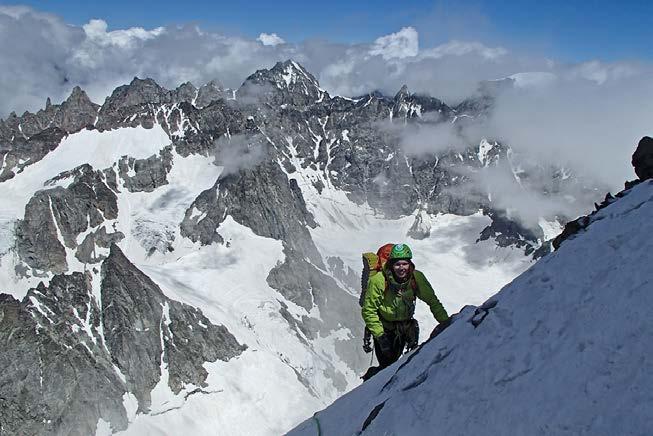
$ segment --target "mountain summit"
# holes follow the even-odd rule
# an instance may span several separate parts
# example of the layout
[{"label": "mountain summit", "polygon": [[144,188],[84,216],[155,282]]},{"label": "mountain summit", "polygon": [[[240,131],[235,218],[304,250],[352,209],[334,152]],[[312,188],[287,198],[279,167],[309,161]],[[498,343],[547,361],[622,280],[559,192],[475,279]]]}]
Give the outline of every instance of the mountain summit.
[{"label": "mountain summit", "polygon": [[329,98],[328,93],[320,88],[318,81],[305,69],[292,59],[284,62],[278,62],[273,68],[259,70],[247,78],[237,92],[238,99],[252,100],[252,102],[261,101],[269,104],[288,105],[301,107],[320,102]]}]

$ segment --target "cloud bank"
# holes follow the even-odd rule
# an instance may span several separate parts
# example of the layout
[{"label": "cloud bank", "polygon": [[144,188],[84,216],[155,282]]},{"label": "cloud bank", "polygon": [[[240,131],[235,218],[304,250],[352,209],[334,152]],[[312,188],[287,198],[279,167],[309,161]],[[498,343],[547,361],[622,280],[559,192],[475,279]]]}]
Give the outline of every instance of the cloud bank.
[{"label": "cloud bank", "polygon": [[44,107],[46,96],[56,103],[66,98],[76,84],[85,89],[98,104],[117,86],[129,82],[135,76],[152,78],[165,87],[173,88],[186,81],[199,85],[215,79],[226,87],[237,88],[248,75],[261,68],[269,68],[277,62],[291,58],[305,66],[331,94],[355,96],[376,90],[392,95],[405,83],[411,92],[429,94],[454,105],[475,93],[481,81],[511,78],[515,86],[499,95],[493,115],[481,123],[472,123],[461,131],[445,125],[402,135],[402,144],[410,154],[421,154],[478,143],[482,137],[499,140],[525,154],[537,156],[545,162],[572,166],[616,190],[625,179],[634,178],[628,159],[640,137],[653,134],[653,70],[650,64],[634,62],[606,63],[595,61],[567,65],[542,57],[521,55],[507,47],[488,45],[476,40],[453,40],[434,46],[421,46],[419,33],[414,27],[407,27],[363,44],[345,44],[322,40],[307,40],[300,43],[285,43],[282,33],[261,33],[257,39],[207,32],[194,25],[180,25],[151,29],[135,28],[111,30],[104,20],[93,20],[82,26],[68,25],[60,17],[25,7],[0,7],[0,39],[13,43],[0,45],[0,118],[12,111],[37,110]]}]

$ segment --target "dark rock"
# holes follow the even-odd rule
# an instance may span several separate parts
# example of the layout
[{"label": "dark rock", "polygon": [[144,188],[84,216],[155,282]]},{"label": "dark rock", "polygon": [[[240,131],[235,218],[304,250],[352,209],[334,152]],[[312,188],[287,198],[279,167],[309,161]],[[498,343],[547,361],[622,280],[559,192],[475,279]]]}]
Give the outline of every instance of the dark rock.
[{"label": "dark rock", "polygon": [[[307,256],[317,265],[322,266],[322,261],[307,229],[316,225],[312,216],[307,210],[302,194],[294,180],[289,180],[275,162],[267,161],[251,169],[246,169],[220,177],[214,186],[201,194],[186,212],[185,217],[181,224],[181,235],[206,245],[215,242],[221,242],[222,238],[219,234],[219,226],[229,214],[238,222],[250,228],[258,235],[286,241],[291,247]],[[194,215],[197,210],[201,215]]]},{"label": "dark rock", "polygon": [[583,230],[588,226],[590,222],[590,218],[587,216],[581,216],[575,220],[568,222],[565,226],[561,234],[554,238],[553,243],[553,248],[557,250],[560,246],[563,241]]},{"label": "dark rock", "polygon": [[198,108],[205,108],[215,101],[222,100],[234,99],[234,92],[230,90],[226,90],[218,83],[214,81],[210,81],[199,89],[194,105]]},{"label": "dark rock", "polygon": [[82,262],[91,264],[100,262],[106,258],[106,256],[102,254],[96,254],[96,247],[109,248],[112,244],[120,242],[126,236],[120,232],[107,233],[105,226],[103,225],[98,230],[87,235],[79,246],[75,254],[76,258]]},{"label": "dark rock", "polygon": [[557,250],[564,241],[571,238],[575,235],[589,226],[593,221],[597,212],[613,203],[623,196],[627,195],[630,189],[653,176],[653,139],[649,137],[643,137],[639,142],[631,161],[639,180],[625,182],[625,189],[614,196],[610,193],[607,193],[603,201],[599,204],[595,203],[595,210],[588,215],[580,217],[567,223],[562,233],[555,238],[553,242],[553,247]]},{"label": "dark rock", "polygon": [[503,247],[513,246],[524,250],[525,255],[529,256],[541,247],[544,238],[541,230],[537,233],[533,230],[526,228],[517,221],[509,219],[505,214],[499,211],[490,210],[483,213],[489,216],[492,220],[491,224],[483,229],[477,242],[492,238],[496,241],[498,246]]},{"label": "dark rock", "polygon": [[100,310],[94,299],[89,277],[79,272],[67,276],[55,276],[48,287],[42,285],[30,291],[21,303],[6,295],[0,295],[0,341],[3,350],[0,359],[3,370],[0,376],[0,400],[2,408],[0,423],[4,434],[37,434],[80,435],[94,434],[99,417],[110,423],[116,431],[127,427],[127,416],[122,404],[122,396],[126,390],[104,349],[100,323]]},{"label": "dark rock", "polygon": [[[68,270],[64,245],[70,249],[77,249],[77,236],[91,227],[96,227],[103,223],[105,219],[116,219],[118,212],[116,195],[104,182],[104,173],[94,170],[86,164],[60,175],[46,183],[53,183],[66,177],[74,177],[75,179],[68,188],[57,187],[37,192],[26,205],[24,219],[18,222],[16,228],[16,247],[19,257],[32,268],[43,271],[50,271],[57,274]],[[83,258],[89,258],[89,252],[94,250],[89,246],[89,241],[85,241],[84,252],[79,255]]]},{"label": "dark rock", "polygon": [[186,382],[204,387],[207,373],[202,364],[208,361],[227,360],[240,354],[246,348],[237,342],[225,327],[212,325],[199,310],[166,298],[156,284],[134,266],[114,243],[110,250],[110,255],[102,266],[102,295],[103,323],[108,349],[114,362],[128,378],[127,387],[138,398],[140,411],[147,411],[151,405],[150,393],[159,380],[164,366],[169,372],[169,387],[177,394]]},{"label": "dark rock", "polygon": [[45,109],[39,111],[35,114],[26,111],[20,118],[13,114],[6,120],[0,120],[0,140],[3,144],[0,148],[0,157],[5,162],[0,173],[0,182],[10,179],[23,170],[27,166],[39,161],[48,153],[57,147],[65,135],[77,132],[94,123],[99,106],[91,101],[81,88],[75,87],[68,99],[59,105],[52,105],[48,97]]},{"label": "dark rock", "polygon": [[[0,376],[0,424],[4,434],[36,434],[81,435],[94,434],[99,418],[109,422],[115,432],[127,428],[127,418],[122,396],[129,391],[139,400],[139,411],[149,410],[151,389],[161,381],[163,367],[167,373],[167,379],[163,379],[176,394],[188,384],[204,387],[207,374],[203,363],[229,359],[238,355],[245,349],[224,327],[212,324],[199,310],[167,298],[153,282],[128,261],[116,245],[112,245],[109,256],[102,266],[101,289],[93,290],[92,274],[76,272],[70,275],[55,275],[48,286],[40,284],[20,302],[5,294],[0,294],[0,364],[3,370]],[[102,296],[99,302],[96,291]]]},{"label": "dark rock", "polygon": [[645,135],[639,142],[637,148],[632,157],[632,164],[638,177],[642,181],[653,177],[653,139]]},{"label": "dark rock", "polygon": [[180,103],[185,102],[191,103],[195,100],[198,95],[198,90],[193,84],[189,82],[185,82],[173,91],[173,101]]},{"label": "dark rock", "polygon": [[[168,183],[167,176],[172,167],[172,147],[169,146],[160,151],[159,156],[154,155],[145,159],[136,159],[125,156],[118,163],[119,174],[129,192],[150,192],[159,187]],[[133,175],[129,174],[133,171]]]}]

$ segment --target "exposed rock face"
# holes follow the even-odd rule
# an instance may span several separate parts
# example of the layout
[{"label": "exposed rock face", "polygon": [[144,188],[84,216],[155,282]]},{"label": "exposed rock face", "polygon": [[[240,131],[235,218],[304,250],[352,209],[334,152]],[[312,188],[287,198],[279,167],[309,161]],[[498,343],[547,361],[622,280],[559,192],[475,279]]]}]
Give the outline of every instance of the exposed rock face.
[{"label": "exposed rock face", "polygon": [[642,181],[653,177],[653,138],[646,136],[639,141],[637,148],[632,157],[632,164],[638,177]]},{"label": "exposed rock face", "polygon": [[161,87],[152,79],[143,79],[134,78],[130,84],[121,86],[115,89],[111,95],[107,98],[99,112],[96,128],[103,130],[129,126],[134,127],[141,125],[146,128],[152,128],[154,121],[153,112],[163,104],[172,102],[171,92]]},{"label": "exposed rock face", "polygon": [[3,348],[0,358],[3,369],[0,379],[0,398],[3,412],[0,417],[3,433],[15,434],[89,435],[94,433],[99,417],[112,423],[117,430],[127,428],[127,417],[121,401],[126,387],[113,368],[110,356],[105,351],[101,333],[101,314],[97,301],[93,298],[90,278],[81,272],[66,276],[55,276],[48,288],[42,285],[30,291],[23,301],[19,302],[4,294],[0,295],[0,342]]},{"label": "exposed rock face", "polygon": [[[116,193],[106,185],[104,173],[95,171],[88,165],[83,165],[73,170],[63,174],[48,183],[53,183],[63,178],[74,178],[73,182],[66,188],[60,186],[37,192],[30,200],[25,209],[25,217],[16,225],[16,248],[20,258],[32,268],[57,274],[68,270],[64,245],[70,249],[76,249],[79,243],[84,243],[84,253],[80,255],[82,259],[89,260],[91,248],[88,240],[77,242],[77,236],[89,229],[104,225],[105,220],[116,219],[118,213]],[[120,235],[115,234],[112,240],[121,239]],[[103,229],[105,236],[107,231]],[[107,238],[98,237],[102,240]]]},{"label": "exposed rock face", "polygon": [[220,84],[215,81],[210,81],[210,82],[200,87],[198,91],[194,106],[201,109],[218,100],[227,100],[235,98],[235,91],[223,88]]},{"label": "exposed rock face", "polygon": [[[482,231],[478,240],[481,241],[493,238],[500,247],[504,247],[513,246],[524,249],[526,255],[532,255],[538,247],[533,246],[535,242],[544,240],[542,232],[536,233],[534,231],[524,227],[519,222],[511,220],[502,213],[495,211],[489,211],[485,213],[492,218],[492,223],[484,229]],[[547,248],[539,252],[537,257],[546,254]]]},{"label": "exposed rock face", "polygon": [[629,181],[625,182],[625,189],[615,195],[608,193],[600,204],[595,203],[595,210],[588,215],[580,217],[567,223],[564,228],[562,233],[555,238],[552,242],[553,248],[558,249],[565,240],[572,238],[578,233],[585,230],[593,221],[595,214],[600,210],[606,207],[620,198],[628,194],[630,189],[640,183],[653,177],[653,139],[649,137],[643,137],[639,142],[631,161],[638,178],[637,180]]},{"label": "exposed rock face", "polygon": [[[392,99],[377,92],[354,99],[329,96],[310,73],[294,61],[279,62],[269,70],[260,70],[248,77],[237,92],[225,90],[214,81],[198,88],[187,82],[170,92],[149,79],[134,79],[130,84],[117,88],[97,112],[96,128],[101,130],[132,126],[152,127],[157,122],[170,135],[175,151],[183,156],[193,153],[213,153],[216,139],[239,134],[263,134],[272,146],[269,160],[279,162],[289,176],[298,166],[316,171],[310,181],[319,192],[330,187],[344,191],[352,201],[360,204],[366,202],[376,210],[390,218],[396,218],[420,209],[431,214],[444,213],[466,215],[494,208],[484,193],[470,191],[470,170],[506,159],[507,147],[495,143],[487,156],[482,156],[477,145],[471,144],[468,150],[442,152],[412,156],[400,147],[403,130],[449,122],[461,127],[468,119],[485,116],[498,92],[512,85],[512,80],[482,83],[476,96],[453,109],[434,97],[411,94],[405,85]],[[137,165],[146,172],[132,176],[135,164],[127,163],[120,175],[129,190],[150,190],[165,183],[166,155],[159,162],[155,157]],[[414,237],[428,234],[428,228],[415,223]],[[75,91],[70,101],[81,101],[80,91]],[[48,132],[58,142],[55,132]]]},{"label": "exposed rock face", "polygon": [[106,334],[107,347],[115,363],[125,375],[129,374],[127,381],[128,388],[138,398],[140,411],[148,411],[150,403],[149,394],[161,377],[161,368],[164,361],[169,372],[169,386],[177,394],[186,382],[202,387],[207,375],[202,365],[205,361],[227,360],[240,354],[245,348],[238,343],[225,327],[212,325],[198,309],[167,299],[151,279],[133,266],[116,245],[112,245],[110,257],[102,264],[102,293],[103,323]]},{"label": "exposed rock face", "polygon": [[322,263],[306,227],[316,227],[312,216],[306,209],[302,195],[295,180],[289,180],[276,163],[266,162],[252,169],[248,169],[219,178],[214,187],[203,192],[186,212],[184,220],[181,224],[181,235],[205,244],[223,240],[216,230],[226,216],[230,215],[238,222],[250,228],[258,235],[286,241],[291,247],[307,255],[318,264]]},{"label": "exposed rock face", "polygon": [[114,244],[109,256],[102,266],[101,290],[93,288],[91,274],[76,272],[70,275],[56,275],[47,287],[42,284],[31,290],[20,303],[6,294],[0,294],[0,342],[3,348],[0,358],[3,370],[0,376],[0,427],[9,434],[94,435],[98,418],[110,422],[114,430],[126,429],[127,415],[123,405],[123,395],[130,391],[138,400],[139,411],[149,410],[151,389],[158,383],[166,383],[174,393],[179,393],[187,383],[198,387],[190,393],[201,393],[207,374],[202,364],[220,359],[225,361],[240,354],[244,349],[224,327],[213,325],[199,310],[166,298],[152,281],[130,263]]},{"label": "exposed rock face", "polygon": [[167,175],[170,171],[172,166],[172,147],[169,146],[162,150],[159,156],[152,156],[146,159],[136,159],[129,157],[123,157],[118,164],[119,174],[125,186],[129,192],[150,192],[159,187],[168,183],[167,179]]},{"label": "exposed rock face", "polygon": [[26,111],[20,118],[13,113],[5,120],[0,120],[0,157],[3,163],[0,167],[0,182],[12,178],[26,166],[37,162],[50,151],[56,148],[65,135],[76,132],[88,126],[92,126],[99,108],[97,104],[91,102],[87,95],[79,87],[75,87],[68,99],[60,105],[52,105],[48,99],[45,109],[39,111],[35,114]]}]

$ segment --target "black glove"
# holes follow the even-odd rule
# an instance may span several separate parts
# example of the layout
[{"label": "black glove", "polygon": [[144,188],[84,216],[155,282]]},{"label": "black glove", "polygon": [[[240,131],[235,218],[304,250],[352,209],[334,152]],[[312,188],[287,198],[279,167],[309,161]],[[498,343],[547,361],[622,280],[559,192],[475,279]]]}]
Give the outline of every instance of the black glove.
[{"label": "black glove", "polygon": [[431,339],[438,335],[448,327],[451,323],[451,316],[444,321],[439,323],[434,329],[430,335],[430,339]]},{"label": "black glove", "polygon": [[406,343],[406,351],[410,351],[417,348],[419,340],[419,325],[416,319],[411,319],[408,327],[405,333]]},{"label": "black glove", "polygon": [[406,343],[406,351],[410,351],[418,347],[418,342],[416,341],[411,341]]},{"label": "black glove", "polygon": [[365,329],[365,331],[363,341],[363,349],[365,353],[369,353],[373,350],[372,345],[371,333],[370,333],[368,329]]},{"label": "black glove", "polygon": [[385,354],[391,352],[392,346],[392,342],[393,342],[389,335],[387,333],[383,333],[382,335],[375,339],[382,353]]}]

